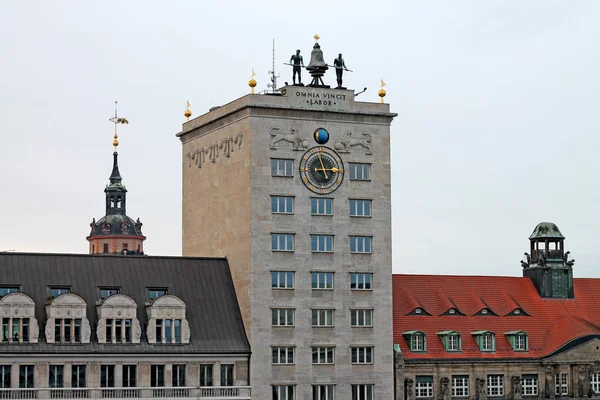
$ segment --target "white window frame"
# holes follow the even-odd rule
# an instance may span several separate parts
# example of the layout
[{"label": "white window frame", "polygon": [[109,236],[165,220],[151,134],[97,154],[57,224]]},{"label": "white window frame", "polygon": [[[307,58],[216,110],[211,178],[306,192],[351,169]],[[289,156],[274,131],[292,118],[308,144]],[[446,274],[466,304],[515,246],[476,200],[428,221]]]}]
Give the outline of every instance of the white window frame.
[{"label": "white window frame", "polygon": [[[293,177],[294,171],[293,165],[294,163],[292,159],[271,158],[271,177]],[[276,164],[274,167],[274,161]]]},{"label": "white window frame", "polygon": [[527,335],[523,334],[516,334],[515,337],[515,351],[527,351],[528,349],[527,343],[528,339]]},{"label": "white window frame", "polygon": [[[326,328],[334,327],[334,323],[335,311],[334,309],[312,309],[312,326],[315,327],[328,327]],[[315,318],[317,323],[315,325]],[[327,323],[330,322],[330,324]]]},{"label": "white window frame", "polygon": [[[271,251],[276,252],[293,252],[295,247],[295,235],[292,233],[271,233]],[[276,237],[276,244],[275,248],[273,240],[275,235]],[[291,242],[287,241],[291,236]],[[289,244],[291,244],[291,248],[287,248]]]},{"label": "white window frame", "polygon": [[487,375],[487,396],[492,397],[500,397],[504,396],[504,375]]},{"label": "white window frame", "polygon": [[313,391],[312,400],[335,400],[335,384],[313,384]]},{"label": "white window frame", "polygon": [[[334,272],[315,271],[311,271],[311,290],[330,290],[334,289]],[[331,286],[327,288],[328,278],[330,277]],[[313,278],[316,274],[316,282]],[[316,288],[314,285],[316,284]]]},{"label": "white window frame", "polygon": [[[326,347],[312,347],[312,365],[329,364],[335,364],[335,347],[328,346]],[[317,356],[317,360],[315,363],[315,354]]]},{"label": "white window frame", "polygon": [[522,375],[522,396],[538,396],[538,375]]},{"label": "white window frame", "polygon": [[349,163],[349,180],[366,181],[371,181],[370,171],[371,173],[371,163]]},{"label": "white window frame", "polygon": [[311,215],[316,216],[333,216],[334,209],[333,208],[333,198],[321,198],[311,197],[311,202],[310,206],[311,208]]},{"label": "white window frame", "polygon": [[447,342],[448,346],[447,351],[460,351],[461,347],[460,343],[461,337],[461,336],[456,334],[452,334],[447,336]]},{"label": "white window frame", "polygon": [[418,351],[424,351],[425,349],[425,335],[423,334],[417,333],[412,335],[411,336],[411,351],[415,352]]},{"label": "white window frame", "polygon": [[419,381],[415,378],[415,397],[418,398],[432,398],[433,396],[433,378],[431,375],[431,380],[429,381]]},{"label": "white window frame", "polygon": [[592,387],[593,392],[596,394],[600,393],[600,373],[596,373],[592,374],[590,382]]},{"label": "white window frame", "polygon": [[273,385],[273,400],[295,400],[295,385]]},{"label": "white window frame", "polygon": [[462,375],[458,376],[452,376],[452,397],[469,397],[469,379],[468,375]]},{"label": "white window frame", "polygon": [[352,394],[352,400],[374,400],[374,384],[351,384]]},{"label": "white window frame", "polygon": [[349,211],[350,217],[368,218],[372,217],[372,199],[349,199]]},{"label": "white window frame", "polygon": [[351,309],[351,327],[369,327],[369,328],[373,327],[373,309]]},{"label": "white window frame", "polygon": [[[295,364],[295,347],[285,346],[272,346],[272,365],[291,365]],[[291,361],[289,360],[291,356]]]},{"label": "white window frame", "polygon": [[[8,364],[9,365],[0,365],[0,388],[4,389],[8,389],[11,388],[12,370],[12,365]],[[5,385],[5,382],[9,383],[7,384],[9,385]]]},{"label": "white window frame", "polygon": [[[316,253],[333,253],[334,249],[334,235],[328,234],[311,234],[311,252]],[[330,239],[331,247],[328,246],[328,239]],[[316,243],[316,247],[313,246],[313,243]],[[316,242],[314,241],[316,238]]]},{"label": "white window frame", "polygon": [[[294,271],[271,271],[271,288],[274,290],[287,290],[294,289],[295,274]],[[275,280],[277,286],[273,287],[273,281]],[[291,279],[290,277],[291,274]]]},{"label": "white window frame", "polygon": [[[373,290],[373,273],[351,272],[350,275],[350,289],[352,290],[365,291],[369,291]],[[354,288],[352,287],[353,283],[356,284]],[[366,281],[368,277],[368,282]]]},{"label": "white window frame", "polygon": [[294,214],[294,196],[275,195],[271,195],[271,214]]},{"label": "white window frame", "polygon": [[372,254],[372,246],[373,238],[372,236],[350,235],[350,254]]},{"label": "white window frame", "polygon": [[569,390],[568,389],[568,378],[569,374],[567,373],[556,373],[558,374],[554,374],[555,384],[555,395],[563,396],[568,395]]},{"label": "white window frame", "polygon": [[355,347],[351,347],[351,364],[373,364],[374,352],[374,347],[370,346],[359,346]]},{"label": "white window frame", "polygon": [[490,352],[495,350],[495,335],[492,333],[483,333],[481,336],[481,351]]},{"label": "white window frame", "polygon": [[295,326],[295,309],[291,308],[272,308],[272,327],[291,327]]}]

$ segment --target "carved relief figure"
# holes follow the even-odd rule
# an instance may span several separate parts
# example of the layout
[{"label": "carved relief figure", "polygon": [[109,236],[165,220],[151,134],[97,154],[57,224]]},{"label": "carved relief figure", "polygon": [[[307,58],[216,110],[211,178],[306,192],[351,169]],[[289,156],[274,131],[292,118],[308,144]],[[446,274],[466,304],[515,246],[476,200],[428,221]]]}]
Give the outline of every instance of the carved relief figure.
[{"label": "carved relief figure", "polygon": [[555,398],[555,394],[553,366],[548,366],[546,367],[545,380],[545,394],[547,398]]},{"label": "carved relief figure", "polygon": [[140,343],[141,339],[141,328],[140,324],[139,319],[135,319],[135,333],[132,342],[135,343]]},{"label": "carved relief figure", "polygon": [[54,343],[54,337],[53,333],[54,327],[54,318],[48,318],[46,322],[45,330],[45,334],[46,342],[49,343]]},{"label": "carved relief figure", "polygon": [[193,164],[200,169],[207,159],[213,163],[216,163],[216,160],[219,156],[221,154],[228,158],[230,157],[232,152],[234,152],[236,145],[238,149],[242,148],[243,135],[241,132],[235,135],[190,152],[187,155],[189,168]]},{"label": "carved relief figure", "polygon": [[104,318],[100,318],[97,325],[97,333],[96,331],[97,338],[99,343],[105,343],[106,341],[106,327],[105,320]]},{"label": "carved relief figure", "polygon": [[150,319],[148,322],[147,328],[147,332],[146,332],[149,344],[150,343],[156,343],[156,338],[155,334],[156,324],[155,319]]},{"label": "carved relief figure", "polygon": [[476,379],[476,399],[480,400],[485,399],[486,399],[487,395],[486,391],[485,390],[485,378],[481,378],[479,377],[477,378]]},{"label": "carved relief figure", "polygon": [[584,395],[586,392],[586,384],[585,380],[586,380],[585,366],[581,366],[579,367],[578,380],[577,386],[578,388],[578,395],[581,399]]},{"label": "carved relief figure", "polygon": [[520,376],[516,375],[511,377],[511,382],[512,398],[516,400],[518,400],[522,398],[521,380]]},{"label": "carved relief figure", "polygon": [[364,149],[366,155],[372,155],[372,151],[371,146],[372,139],[371,135],[366,133],[362,133],[363,138],[352,138],[352,132],[346,132],[346,137],[342,138],[336,139],[334,143],[334,148],[342,153],[349,153],[352,147],[358,146]]},{"label": "carved relief figure", "polygon": [[449,385],[450,379],[447,377],[442,377],[440,380],[440,391],[441,399],[445,400],[449,400],[450,398],[450,394]]},{"label": "carved relief figure", "polygon": [[406,398],[409,400],[413,400],[415,399],[413,391],[413,387],[414,381],[413,379],[406,379],[405,382]]},{"label": "carved relief figure", "polygon": [[282,142],[288,143],[292,145],[292,150],[302,150],[308,148],[309,144],[308,140],[300,137],[298,130],[292,128],[290,133],[279,133],[279,128],[271,128],[270,133],[272,138],[270,147],[275,150],[277,147],[276,145]]}]

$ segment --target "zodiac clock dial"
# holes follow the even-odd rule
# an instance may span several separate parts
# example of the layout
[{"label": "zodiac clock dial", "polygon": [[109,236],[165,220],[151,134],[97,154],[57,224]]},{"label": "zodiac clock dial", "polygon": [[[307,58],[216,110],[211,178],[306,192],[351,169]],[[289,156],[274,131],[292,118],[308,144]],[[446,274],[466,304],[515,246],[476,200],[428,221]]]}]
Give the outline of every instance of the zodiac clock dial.
[{"label": "zodiac clock dial", "polygon": [[299,167],[301,179],[308,189],[318,194],[327,194],[333,192],[341,185],[344,175],[344,167],[340,156],[332,149],[322,146],[318,146],[310,149],[302,156]]}]

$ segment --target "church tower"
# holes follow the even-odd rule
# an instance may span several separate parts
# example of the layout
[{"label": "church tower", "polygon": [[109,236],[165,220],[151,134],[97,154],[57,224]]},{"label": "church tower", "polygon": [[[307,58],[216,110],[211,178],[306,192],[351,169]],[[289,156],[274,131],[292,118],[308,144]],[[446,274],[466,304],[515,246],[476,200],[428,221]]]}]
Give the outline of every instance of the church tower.
[{"label": "church tower", "polygon": [[112,254],[135,255],[143,255],[143,243],[146,238],[141,231],[142,224],[139,218],[135,221],[126,215],[126,196],[127,190],[123,184],[118,165],[118,155],[117,148],[119,144],[117,130],[117,124],[128,124],[127,119],[118,116],[115,110],[115,117],[110,119],[115,125],[113,163],[112,172],[109,179],[110,183],[105,187],[106,207],[105,216],[96,221],[94,217],[92,222],[90,235],[86,238],[89,243],[89,254]]},{"label": "church tower", "polygon": [[574,298],[573,281],[573,265],[575,260],[569,260],[569,252],[564,251],[564,237],[557,226],[553,223],[549,222],[542,222],[537,225],[529,238],[530,242],[530,253],[525,253],[527,261],[522,261],[523,271],[523,276],[531,279],[541,297],[546,298]]}]

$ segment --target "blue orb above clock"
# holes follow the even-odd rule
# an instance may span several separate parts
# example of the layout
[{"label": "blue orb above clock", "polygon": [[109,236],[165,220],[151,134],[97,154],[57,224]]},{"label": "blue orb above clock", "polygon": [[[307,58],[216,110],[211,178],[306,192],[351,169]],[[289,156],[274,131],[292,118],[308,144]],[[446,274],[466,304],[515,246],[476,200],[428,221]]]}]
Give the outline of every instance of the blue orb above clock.
[{"label": "blue orb above clock", "polygon": [[327,130],[323,128],[318,128],[314,133],[314,138],[317,143],[322,145],[326,144],[329,140],[329,134]]}]

